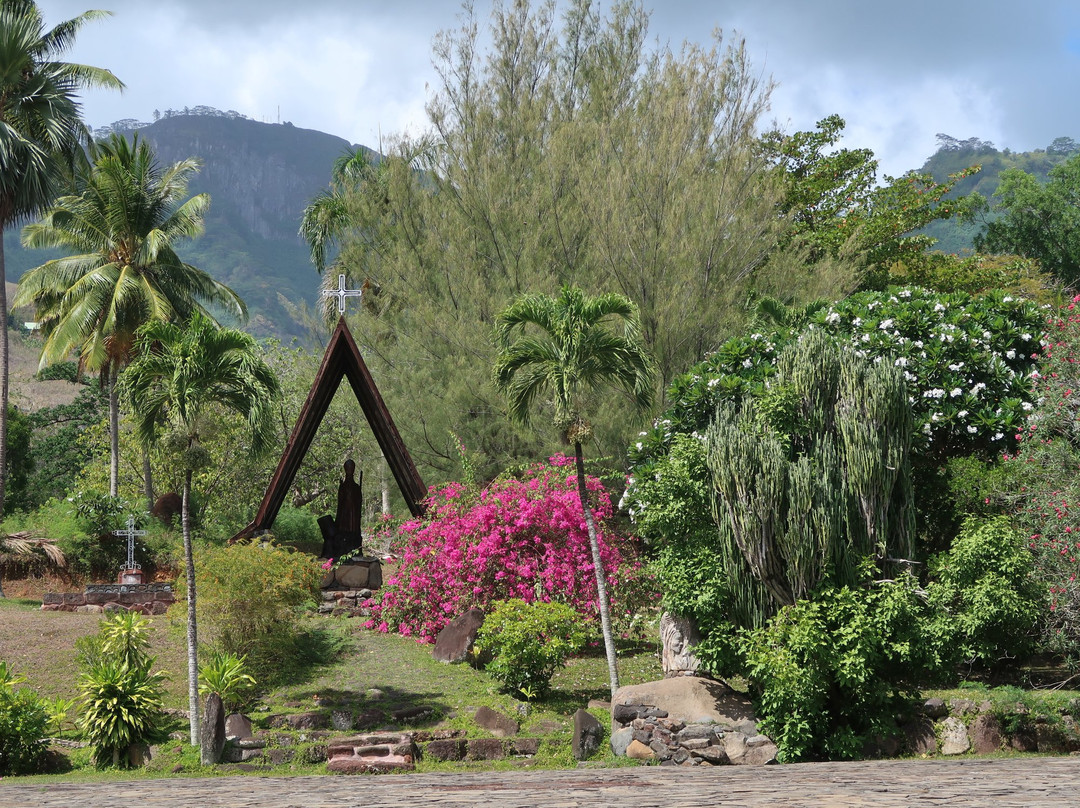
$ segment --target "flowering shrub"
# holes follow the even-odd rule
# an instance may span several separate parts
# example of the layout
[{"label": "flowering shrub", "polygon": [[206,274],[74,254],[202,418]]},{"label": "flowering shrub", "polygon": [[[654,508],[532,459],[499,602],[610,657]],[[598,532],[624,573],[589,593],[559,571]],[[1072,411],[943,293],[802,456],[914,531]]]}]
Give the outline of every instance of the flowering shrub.
[{"label": "flowering shrub", "polygon": [[[403,523],[394,545],[401,558],[399,567],[383,586],[381,602],[371,604],[374,614],[367,626],[382,631],[396,631],[429,643],[448,622],[472,606],[488,609],[493,602],[518,598],[526,602],[563,601],[588,620],[597,615],[596,590],[589,540],[578,494],[572,458],[556,456],[525,471],[521,478],[499,478],[479,492],[454,482],[430,493],[426,518]],[[601,558],[610,585],[613,614],[627,609],[628,597],[638,594],[620,583],[632,578],[641,565],[627,556],[628,546],[605,524],[613,512],[609,496],[598,479],[589,477],[587,483],[597,524]]]},{"label": "flowering shrub", "polygon": [[1076,477],[1080,464],[1080,295],[1049,322],[1049,338],[1034,386],[1039,403],[1026,424],[1013,435],[1017,450],[1002,454],[1011,484],[1001,495],[1027,533],[1029,549],[1034,553],[1036,572],[1050,598],[1045,640],[1051,649],[1075,657],[1080,655],[1080,563],[1080,515],[1076,506],[1080,503],[1080,480]]},{"label": "flowering shrub", "polygon": [[[806,328],[822,330],[854,345],[858,353],[877,362],[890,362],[903,369],[915,421],[912,458],[939,462],[944,458],[976,452],[991,455],[1010,450],[1035,400],[1032,385],[1046,330],[1046,311],[1030,302],[997,292],[974,298],[964,293],[940,294],[916,288],[893,287],[885,291],[860,293],[813,313]],[[653,502],[639,481],[658,478],[676,435],[701,436],[720,402],[763,397],[783,346],[800,336],[797,328],[733,338],[705,360],[672,382],[669,392],[670,407],[647,432],[641,433],[629,452],[633,467],[624,503],[636,520],[646,508],[671,508],[671,504]]]}]

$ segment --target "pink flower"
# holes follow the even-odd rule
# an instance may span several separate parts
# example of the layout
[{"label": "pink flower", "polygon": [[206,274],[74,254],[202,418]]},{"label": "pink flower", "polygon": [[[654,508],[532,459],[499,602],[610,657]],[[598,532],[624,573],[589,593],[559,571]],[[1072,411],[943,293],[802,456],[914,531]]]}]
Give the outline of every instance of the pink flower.
[{"label": "pink flower", "polygon": [[333,558],[329,558],[321,565],[322,569],[326,570],[330,570],[333,566],[334,560]]}]

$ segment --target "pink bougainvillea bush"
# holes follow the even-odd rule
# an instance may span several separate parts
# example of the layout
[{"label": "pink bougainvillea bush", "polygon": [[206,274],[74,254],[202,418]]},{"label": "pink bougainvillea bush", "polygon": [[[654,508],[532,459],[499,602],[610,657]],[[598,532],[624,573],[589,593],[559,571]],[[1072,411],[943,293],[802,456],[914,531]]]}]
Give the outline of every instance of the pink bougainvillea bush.
[{"label": "pink bougainvillea bush", "polygon": [[[401,563],[382,589],[380,602],[371,601],[373,615],[367,627],[414,637],[429,643],[448,622],[472,606],[486,608],[496,601],[512,599],[566,602],[587,620],[597,616],[596,587],[589,540],[578,494],[573,459],[559,455],[529,469],[518,478],[499,478],[480,491],[455,482],[429,493],[427,516],[401,524],[395,542]],[[616,535],[608,525],[613,509],[608,494],[598,479],[590,477],[586,482],[597,524],[601,557],[608,581],[613,613],[624,615],[642,599],[640,565],[633,557],[629,541]]]}]

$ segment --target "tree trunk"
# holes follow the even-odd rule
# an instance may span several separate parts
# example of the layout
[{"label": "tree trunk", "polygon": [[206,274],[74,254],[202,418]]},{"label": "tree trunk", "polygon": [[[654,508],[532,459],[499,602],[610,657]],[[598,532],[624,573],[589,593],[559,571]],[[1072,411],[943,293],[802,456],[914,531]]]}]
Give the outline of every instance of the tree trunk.
[{"label": "tree trunk", "polygon": [[2,514],[5,500],[7,468],[7,431],[9,388],[8,310],[6,288],[6,268],[2,237],[4,231],[0,227],[0,514]]},{"label": "tree trunk", "polygon": [[3,590],[2,579],[2,569],[0,569],[0,599],[2,599],[6,597]]},{"label": "tree trunk", "polygon": [[199,714],[196,611],[196,587],[190,519],[190,504],[192,471],[188,468],[185,472],[182,501],[182,526],[186,571],[187,609],[188,677],[191,745],[198,746],[200,742],[199,735]]},{"label": "tree trunk", "polygon": [[612,700],[619,687],[619,680],[605,575],[601,557],[593,515],[589,502],[581,442],[575,442],[575,454],[579,495],[589,537],[596,581],[602,632],[609,671],[610,687]]},{"label": "tree trunk", "polygon": [[152,469],[150,460],[148,447],[143,446],[142,452],[144,495],[146,502],[147,513],[152,513],[155,502],[155,497],[153,487]]},{"label": "tree trunk", "polygon": [[110,460],[110,473],[109,492],[111,497],[118,497],[119,458],[119,392],[117,386],[117,376],[116,369],[111,362],[109,366],[109,414]]}]

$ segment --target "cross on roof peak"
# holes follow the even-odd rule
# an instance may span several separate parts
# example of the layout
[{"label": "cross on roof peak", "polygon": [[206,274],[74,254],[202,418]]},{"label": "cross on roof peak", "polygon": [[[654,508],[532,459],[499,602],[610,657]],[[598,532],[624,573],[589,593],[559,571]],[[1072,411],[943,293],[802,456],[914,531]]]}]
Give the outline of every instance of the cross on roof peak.
[{"label": "cross on roof peak", "polygon": [[346,278],[345,274],[339,274],[338,279],[338,288],[335,290],[328,289],[321,292],[324,297],[336,297],[338,311],[342,316],[345,312],[345,299],[348,297],[362,297],[363,290],[350,290],[345,288],[346,282]]}]

